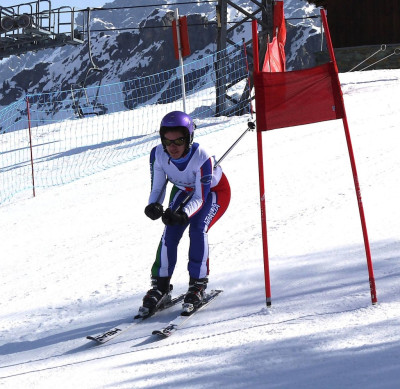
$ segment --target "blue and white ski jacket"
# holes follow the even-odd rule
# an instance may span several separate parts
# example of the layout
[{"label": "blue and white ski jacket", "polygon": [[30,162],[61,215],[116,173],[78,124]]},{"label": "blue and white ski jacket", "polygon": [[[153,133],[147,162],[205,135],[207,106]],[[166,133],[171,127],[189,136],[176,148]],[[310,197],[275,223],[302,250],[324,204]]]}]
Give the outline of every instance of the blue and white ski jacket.
[{"label": "blue and white ski jacket", "polygon": [[193,195],[190,200],[182,210],[190,217],[199,211],[212,188],[218,185],[222,175],[222,170],[220,166],[214,168],[215,160],[214,156],[210,156],[198,143],[193,143],[187,155],[179,159],[172,159],[161,144],[153,148],[150,155],[151,181],[151,191],[148,204],[157,202],[162,204],[165,197],[165,184],[167,179],[179,189],[189,192],[194,191]]}]

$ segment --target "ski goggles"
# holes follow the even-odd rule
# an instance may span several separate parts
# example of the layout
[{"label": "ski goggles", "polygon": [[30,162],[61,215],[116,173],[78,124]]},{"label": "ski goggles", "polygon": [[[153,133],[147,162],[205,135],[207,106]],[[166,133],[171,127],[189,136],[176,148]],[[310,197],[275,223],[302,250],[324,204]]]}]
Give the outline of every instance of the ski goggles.
[{"label": "ski goggles", "polygon": [[182,137],[172,140],[166,138],[162,138],[162,144],[165,146],[169,146],[172,144],[176,145],[177,146],[181,146],[185,144],[186,143],[186,139],[185,137]]}]

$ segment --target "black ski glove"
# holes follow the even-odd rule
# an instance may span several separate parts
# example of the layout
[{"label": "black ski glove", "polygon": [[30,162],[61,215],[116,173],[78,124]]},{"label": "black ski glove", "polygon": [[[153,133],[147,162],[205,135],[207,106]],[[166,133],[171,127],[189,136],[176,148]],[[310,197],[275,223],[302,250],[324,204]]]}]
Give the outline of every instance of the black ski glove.
[{"label": "black ski glove", "polygon": [[163,215],[163,207],[161,204],[157,203],[152,203],[146,206],[144,211],[147,217],[148,217],[153,220],[155,220],[159,218]]},{"label": "black ski glove", "polygon": [[187,224],[189,219],[187,214],[183,211],[179,210],[176,211],[172,211],[171,208],[167,208],[162,217],[162,220],[165,225],[171,225],[169,226],[179,225],[183,225]]}]

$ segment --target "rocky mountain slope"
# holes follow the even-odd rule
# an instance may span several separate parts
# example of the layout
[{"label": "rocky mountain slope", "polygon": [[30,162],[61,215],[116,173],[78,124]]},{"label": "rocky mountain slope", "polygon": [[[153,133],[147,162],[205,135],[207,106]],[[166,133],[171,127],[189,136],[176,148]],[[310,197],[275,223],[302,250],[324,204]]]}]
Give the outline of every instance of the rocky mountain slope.
[{"label": "rocky mountain slope", "polygon": [[[170,26],[176,8],[170,5],[174,1],[168,1],[169,6],[162,0],[159,7],[149,7],[146,0],[135,1],[136,8],[122,8],[133,6],[130,0],[117,0],[105,4],[103,8],[114,8],[107,10],[92,10],[90,27],[91,31],[90,47],[93,63],[90,59],[88,39],[81,46],[68,46],[28,53],[18,57],[14,56],[0,61],[0,109],[5,107],[28,94],[71,89],[72,85],[81,84],[85,81],[85,86],[113,83],[141,77],[177,67],[178,63],[174,56],[171,30]],[[292,18],[302,18],[316,13],[314,7],[302,0],[285,0],[285,14],[289,20],[286,50],[289,69],[312,65],[314,52],[319,50],[320,41],[319,28],[314,25],[315,19],[300,20]],[[179,14],[188,16],[190,42],[192,55],[184,60],[190,62],[216,51],[216,14],[214,4],[199,1],[193,4],[179,5]],[[240,42],[243,37],[250,39],[250,22],[230,33],[230,39]],[[244,17],[228,6],[230,22]],[[256,6],[250,1],[242,0],[237,3],[250,11]],[[101,72],[87,72],[94,65],[100,68]],[[76,19],[78,24],[83,24],[83,14]]]}]

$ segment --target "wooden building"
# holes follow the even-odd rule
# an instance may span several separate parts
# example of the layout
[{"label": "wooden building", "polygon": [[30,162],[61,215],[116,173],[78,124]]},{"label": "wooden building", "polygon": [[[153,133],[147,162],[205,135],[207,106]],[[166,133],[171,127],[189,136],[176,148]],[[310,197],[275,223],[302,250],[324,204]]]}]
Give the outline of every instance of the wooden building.
[{"label": "wooden building", "polygon": [[324,7],[327,11],[328,22],[334,48],[351,47],[357,46],[389,44],[400,44],[400,0],[306,0],[320,7]]}]

